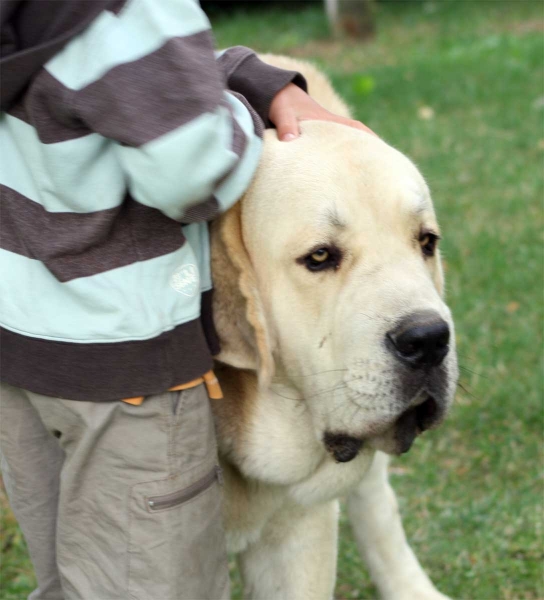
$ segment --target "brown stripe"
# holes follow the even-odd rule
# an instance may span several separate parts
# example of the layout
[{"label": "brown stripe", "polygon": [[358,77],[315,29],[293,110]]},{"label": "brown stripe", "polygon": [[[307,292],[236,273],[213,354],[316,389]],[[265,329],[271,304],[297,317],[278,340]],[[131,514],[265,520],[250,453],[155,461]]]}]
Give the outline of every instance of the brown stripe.
[{"label": "brown stripe", "polygon": [[62,84],[47,71],[43,68],[35,78],[23,100],[13,106],[7,113],[34,127],[41,142],[47,144],[62,142],[82,137],[91,133],[90,129],[75,116],[72,108],[76,92],[67,88]]},{"label": "brown stripe", "polygon": [[128,0],[113,0],[113,4],[109,5],[107,10],[111,12],[116,15],[120,14],[127,3]]},{"label": "brown stripe", "polygon": [[[243,130],[236,119],[234,117],[234,112],[232,106],[228,100],[223,99],[220,105],[227,109],[231,117],[233,129],[233,135],[231,145],[231,149],[239,158],[244,154],[247,144],[247,138]],[[244,104],[250,113],[255,125],[255,120],[258,126],[263,126],[259,118],[243,97],[238,94],[230,92],[234,96]]]},{"label": "brown stripe", "polygon": [[7,111],[24,91],[31,79],[47,61],[63,48],[71,39],[86,28],[102,10],[119,3],[115,0],[80,0],[76,2],[72,0],[27,0],[19,3],[8,2],[5,15],[6,3],[2,3],[2,37],[6,37],[7,47],[2,39],[2,50],[0,70],[0,110]]},{"label": "brown stripe", "polygon": [[182,220],[184,224],[206,221],[210,221],[217,217],[220,211],[219,203],[215,197],[212,197],[204,202],[193,206],[187,209],[184,214]]},{"label": "brown stripe", "polygon": [[212,361],[200,323],[198,319],[179,326],[150,340],[116,343],[86,344],[48,341],[24,336],[1,328],[0,359],[2,365],[1,378],[6,383],[48,396],[78,400],[102,402],[137,396],[146,396],[163,392],[173,386],[195,379],[212,368]]},{"label": "brown stripe", "polygon": [[249,57],[256,54],[249,48],[242,46],[235,46],[226,50],[217,60],[220,67],[223,71],[226,80],[228,81],[230,77],[243,61]]},{"label": "brown stripe", "polygon": [[[247,143],[247,139],[245,134],[240,126],[237,121],[233,118],[233,132],[232,149],[235,154],[240,157],[242,156],[245,150]],[[261,125],[260,119],[258,123],[260,127]],[[260,135],[262,138],[262,133]],[[256,132],[258,134],[257,129]]]},{"label": "brown stripe", "polygon": [[76,98],[76,111],[92,130],[129,146],[139,146],[170,132],[204,113],[214,111],[222,100],[224,83],[215,60],[212,37],[208,30],[188,36],[170,39],[159,49],[135,61],[116,66],[106,73],[101,79],[90,84],[78,92]]},{"label": "brown stripe", "polygon": [[[102,78],[77,92],[66,87],[45,69],[38,72],[25,96],[9,110],[9,114],[33,126],[41,142],[49,144],[80,138],[95,131],[130,146],[137,146],[169,132],[206,112],[215,110],[218,104],[229,106],[222,98],[223,88],[211,50],[210,34],[206,31],[190,36],[170,40],[157,51],[138,60],[115,67]],[[234,126],[233,150],[241,157],[245,148],[246,138],[237,122],[233,118]],[[262,137],[263,123],[247,100],[240,94],[232,92],[251,113],[257,135]],[[252,55],[248,49],[242,48]]]},{"label": "brown stripe", "polygon": [[[230,93],[238,99],[246,108],[250,114],[253,121],[255,134],[262,138],[264,131],[264,122],[256,111],[248,101],[243,95],[237,92],[231,91]],[[237,135],[236,129],[233,135]]]},{"label": "brown stripe", "polygon": [[157,210],[143,205],[128,196],[121,206],[90,213],[48,212],[39,204],[4,186],[0,186],[0,248],[42,261],[58,280],[64,282],[77,278],[90,276],[133,263],[158,257],[173,252],[183,246],[185,240],[179,223],[170,219]]},{"label": "brown stripe", "polygon": [[224,82],[218,71],[213,52],[213,43],[209,30],[189,36],[169,39],[160,49],[137,60],[114,67],[101,78],[78,91],[70,90],[43,68],[37,75],[23,100],[10,110],[10,114],[34,126],[42,143],[55,143],[74,139],[95,132],[129,146],[139,146],[181,126],[204,113],[215,110],[222,100]]}]

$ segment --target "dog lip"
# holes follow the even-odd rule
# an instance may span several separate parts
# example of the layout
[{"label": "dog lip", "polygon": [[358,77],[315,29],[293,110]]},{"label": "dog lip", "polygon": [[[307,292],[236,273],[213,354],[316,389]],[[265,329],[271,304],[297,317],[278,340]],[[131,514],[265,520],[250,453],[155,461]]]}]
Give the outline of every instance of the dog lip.
[{"label": "dog lip", "polygon": [[418,430],[418,434],[423,432],[430,428],[437,422],[439,410],[438,405],[434,397],[427,394],[427,398],[420,404],[415,407],[416,418],[416,422]]},{"label": "dog lip", "polygon": [[429,394],[426,392],[424,388],[421,388],[413,397],[409,404],[412,407],[417,407],[424,403],[429,398]]},{"label": "dog lip", "polygon": [[337,463],[343,463],[351,461],[356,457],[363,445],[364,441],[360,438],[356,438],[347,434],[339,433],[325,432],[323,439],[323,442],[327,450],[334,458]]},{"label": "dog lip", "polygon": [[401,415],[397,420],[395,424],[395,432],[394,436],[396,444],[395,453],[398,454],[403,454],[409,451],[415,439],[420,432],[416,415],[417,407],[412,407]]},{"label": "dog lip", "polygon": [[409,451],[417,436],[434,425],[439,419],[439,410],[438,405],[434,397],[427,395],[426,399],[422,402],[404,412],[396,421],[395,426],[396,453],[403,454]]}]

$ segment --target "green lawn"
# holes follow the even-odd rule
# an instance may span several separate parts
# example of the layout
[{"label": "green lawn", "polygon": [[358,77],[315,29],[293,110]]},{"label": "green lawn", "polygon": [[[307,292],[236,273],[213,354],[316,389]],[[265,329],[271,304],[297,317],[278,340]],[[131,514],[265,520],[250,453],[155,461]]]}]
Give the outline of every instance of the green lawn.
[{"label": "green lawn", "polygon": [[[446,426],[420,439],[408,455],[394,462],[393,482],[399,496],[408,536],[423,564],[444,593],[466,600],[535,599],[544,597],[542,561],[544,557],[542,530],[543,403],[542,348],[543,264],[542,227],[544,132],[544,4],[540,2],[441,1],[379,4],[377,39],[364,46],[331,41],[319,6],[308,5],[300,10],[212,14],[219,47],[242,43],[260,50],[309,57],[325,69],[358,118],[417,162],[431,186],[443,230],[449,301],[456,319],[462,379],[456,405]],[[337,598],[374,598],[376,594],[359,559],[347,522],[343,522]]]},{"label": "green lawn", "polygon": [[[463,385],[447,424],[420,439],[408,455],[394,462],[392,480],[399,497],[408,536],[423,565],[443,592],[461,600],[534,600],[544,598],[543,571],[543,384],[542,371],[544,110],[544,2],[439,0],[432,2],[380,3],[377,14],[377,39],[365,45],[330,40],[320,4],[307,4],[295,9],[282,6],[215,10],[211,14],[219,48],[240,43],[257,49],[312,59],[325,69],[358,118],[416,161],[430,184],[442,226],[449,301],[455,315]],[[21,598],[31,590],[32,577],[22,540],[1,497],[4,553],[0,586],[0,599]],[[373,598],[377,595],[360,561],[347,523],[343,521],[336,599]]]}]

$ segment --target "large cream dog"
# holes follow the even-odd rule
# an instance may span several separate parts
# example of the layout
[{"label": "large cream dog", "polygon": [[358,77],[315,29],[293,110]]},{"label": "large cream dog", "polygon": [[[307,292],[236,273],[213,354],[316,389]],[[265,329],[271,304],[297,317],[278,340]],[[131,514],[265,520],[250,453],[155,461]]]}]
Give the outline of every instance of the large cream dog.
[{"label": "large cream dog", "polygon": [[[406,452],[418,434],[442,420],[455,393],[457,374],[452,317],[442,298],[443,278],[437,244],[439,232],[428,188],[413,163],[378,138],[346,126],[316,121],[302,123],[302,137],[290,143],[280,143],[273,132],[266,132],[262,164],[244,199],[213,225],[212,234],[212,264],[215,288],[215,318],[222,345],[217,371],[226,397],[214,405],[226,494],[226,526],[230,548],[238,553],[247,597],[265,600],[330,600],[334,589],[337,547],[338,498],[347,494],[349,512],[362,554],[383,597],[396,600],[437,600],[446,598],[433,587],[406,542],[393,491],[387,482],[387,455]],[[322,74],[307,64],[281,57],[265,56],[268,62],[305,73],[311,94],[330,111],[348,116],[349,112]]]}]

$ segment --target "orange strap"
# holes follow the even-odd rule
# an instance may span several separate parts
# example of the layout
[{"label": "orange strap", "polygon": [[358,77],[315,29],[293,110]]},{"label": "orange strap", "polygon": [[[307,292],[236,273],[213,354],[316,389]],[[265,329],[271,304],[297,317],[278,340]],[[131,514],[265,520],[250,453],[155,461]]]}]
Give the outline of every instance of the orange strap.
[{"label": "orange strap", "polygon": [[[209,394],[210,399],[222,399],[223,397],[222,391],[219,383],[213,371],[211,369],[201,377],[186,383],[177,385],[170,388],[168,391],[179,391],[193,388],[203,383],[206,385],[208,396]],[[144,400],[145,396],[135,397],[122,399],[123,402],[133,405],[138,406],[142,404]]]}]

